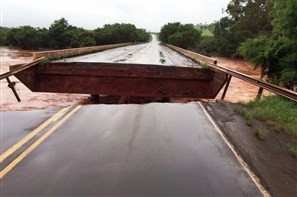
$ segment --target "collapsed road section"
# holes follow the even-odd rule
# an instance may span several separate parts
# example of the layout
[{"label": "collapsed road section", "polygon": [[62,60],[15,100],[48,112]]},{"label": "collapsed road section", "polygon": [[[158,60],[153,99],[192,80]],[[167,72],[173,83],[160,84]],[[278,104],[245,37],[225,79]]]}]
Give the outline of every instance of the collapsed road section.
[{"label": "collapsed road section", "polygon": [[[122,49],[112,49],[113,51],[105,51],[105,54],[109,52],[116,57],[112,63],[103,62],[102,56],[106,58],[102,53],[93,54],[72,58],[67,58],[63,60],[46,62],[40,63],[14,75],[33,92],[77,93],[82,94],[124,96],[159,97],[196,98],[214,98],[218,93],[225,83],[227,79],[227,75],[220,71],[214,71],[197,65],[193,66],[193,61],[189,66],[187,57],[187,62],[180,61],[180,58],[173,58],[168,53],[168,48],[159,45],[154,35],[154,40],[147,44],[129,46]],[[156,63],[160,57],[160,61],[158,65],[152,64],[145,64],[138,60],[143,60]],[[17,69],[21,66],[17,65],[10,68],[13,70]],[[182,65],[171,65],[173,61]],[[117,59],[125,55],[124,59],[119,60]],[[126,57],[127,53],[124,49],[128,50],[128,56]],[[128,62],[138,62],[132,64]],[[177,57],[181,55],[175,55]]]},{"label": "collapsed road section", "polygon": [[[54,115],[35,129],[36,125],[27,125],[27,129],[19,131],[21,136],[25,136],[10,147],[11,143],[1,152],[1,195],[6,196],[52,196],[56,195],[63,196],[88,196],[93,195],[108,196],[255,196],[266,195],[255,179],[234,153],[226,141],[212,123],[199,104],[195,103],[182,104],[164,103],[160,104],[151,103],[144,105],[88,105],[62,109],[57,113],[62,115]],[[142,45],[134,45],[116,50],[118,55],[111,55],[110,61],[99,60],[101,55],[109,52],[87,55],[93,57],[92,61],[85,56],[77,57],[84,59],[80,61],[76,58],[49,62],[35,65],[15,75],[33,91],[87,93],[91,94],[151,96],[190,98],[213,98],[226,81],[226,74],[202,68],[193,64],[189,65],[190,60],[180,56],[173,58],[168,54],[172,52],[160,45],[154,40],[150,43]],[[5,121],[5,128],[14,128],[15,121]],[[6,143],[6,138],[0,140]],[[12,136],[8,134],[3,136]]]}]

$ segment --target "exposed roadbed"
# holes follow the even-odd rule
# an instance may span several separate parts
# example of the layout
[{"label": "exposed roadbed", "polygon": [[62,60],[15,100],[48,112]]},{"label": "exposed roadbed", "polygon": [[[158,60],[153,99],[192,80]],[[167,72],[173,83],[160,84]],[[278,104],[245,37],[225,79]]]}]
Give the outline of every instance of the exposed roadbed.
[{"label": "exposed roadbed", "polygon": [[[289,153],[287,149],[289,143],[295,142],[296,144],[297,139],[286,135],[286,134],[277,132],[267,126],[263,123],[255,120],[252,126],[248,126],[245,122],[245,119],[239,113],[234,110],[238,107],[243,107],[238,104],[219,101],[221,102],[210,102],[205,104],[207,109],[215,120],[224,133],[234,146],[237,151],[243,158],[253,171],[260,179],[264,187],[269,191],[272,196],[297,196],[297,163],[296,158],[293,158]],[[262,141],[255,136],[255,130],[260,127],[269,132],[263,141]]]}]

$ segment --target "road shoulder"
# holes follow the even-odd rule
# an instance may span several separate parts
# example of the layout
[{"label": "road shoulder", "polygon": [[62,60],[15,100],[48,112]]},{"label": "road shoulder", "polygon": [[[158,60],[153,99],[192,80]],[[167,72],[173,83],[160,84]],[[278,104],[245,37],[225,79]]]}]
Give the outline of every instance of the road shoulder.
[{"label": "road shoulder", "polygon": [[[296,159],[289,154],[287,147],[289,143],[296,140],[282,133],[279,133],[270,128],[260,121],[254,121],[253,125],[249,126],[246,124],[245,119],[235,110],[240,105],[233,103],[223,102],[210,102],[205,104],[206,108],[221,129],[235,147],[237,152],[242,156],[245,161],[259,178],[264,187],[274,196],[297,196],[297,190],[296,186],[297,182],[297,164]],[[255,135],[255,130],[258,128],[262,128],[269,132],[263,141],[259,140]]]}]

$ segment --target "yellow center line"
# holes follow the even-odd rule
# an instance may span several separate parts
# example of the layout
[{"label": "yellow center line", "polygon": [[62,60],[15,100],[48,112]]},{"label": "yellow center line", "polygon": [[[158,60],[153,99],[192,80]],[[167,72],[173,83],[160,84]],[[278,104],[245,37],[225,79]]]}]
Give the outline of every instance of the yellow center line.
[{"label": "yellow center line", "polygon": [[2,162],[16,151],[30,140],[41,131],[51,123],[61,116],[66,111],[70,108],[69,107],[65,107],[67,108],[64,108],[59,111],[43,123],[40,125],[30,133],[23,138],[2,154],[0,156],[0,163],[2,163]]},{"label": "yellow center line", "polygon": [[68,119],[81,107],[80,105],[78,106],[72,110],[62,119],[55,125],[50,129],[41,137],[27,149],[13,161],[0,172],[0,180],[19,163],[29,154],[37,147],[47,138],[53,133],[55,132],[57,128],[58,128]]}]

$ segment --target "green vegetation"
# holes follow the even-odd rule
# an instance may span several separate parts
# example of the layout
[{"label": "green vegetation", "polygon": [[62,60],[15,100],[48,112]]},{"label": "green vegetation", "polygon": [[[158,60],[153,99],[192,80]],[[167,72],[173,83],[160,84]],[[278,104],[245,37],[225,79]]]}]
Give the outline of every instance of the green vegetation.
[{"label": "green vegetation", "polygon": [[213,37],[213,33],[209,30],[203,30],[201,35],[203,36],[201,37]]},{"label": "green vegetation", "polygon": [[228,16],[223,18],[219,21],[214,24],[214,36],[217,42],[217,53],[227,56],[237,56],[237,49],[241,43],[245,41],[250,38],[254,38],[260,35],[270,35],[272,30],[270,13],[272,6],[270,0],[259,0],[255,1],[245,0],[231,0],[228,6],[226,11]]},{"label": "green vegetation", "polygon": [[250,112],[252,117],[266,122],[268,125],[272,126],[275,130],[280,131],[282,131],[288,134],[293,136],[297,136],[297,103],[293,101],[291,101],[279,96],[268,96],[261,99],[262,100],[257,99],[247,104],[252,107],[252,111]]},{"label": "green vegetation", "polygon": [[297,84],[297,36],[296,32],[297,24],[297,15],[296,11],[297,7],[297,1],[291,1],[273,0],[273,9],[271,13],[273,17],[272,24],[273,30],[271,35],[259,36],[256,38],[247,40],[246,42],[242,43],[239,49],[239,53],[247,59],[254,63],[256,67],[261,67],[263,75],[267,76],[269,81],[276,84],[279,84],[290,89],[294,89]]},{"label": "green vegetation", "polygon": [[235,111],[241,114],[245,119],[245,121],[246,125],[251,126],[253,125],[253,117],[251,112],[250,112],[246,109],[239,107],[235,108]]},{"label": "green vegetation", "polygon": [[198,46],[201,36],[201,32],[194,28],[195,27],[191,24],[185,24],[185,25],[178,22],[174,23],[169,23],[165,25],[162,27],[159,35],[159,39],[164,43],[168,43],[179,47],[188,49],[197,47]]},{"label": "green vegetation", "polygon": [[205,32],[202,36],[200,43],[194,50],[205,55],[217,55],[229,57],[242,57],[250,61],[255,64],[255,68],[260,67],[262,71],[262,75],[267,81],[296,91],[297,87],[297,36],[296,32],[297,24],[297,1],[269,0],[231,0],[226,10],[227,16],[212,24],[208,25],[203,25],[199,24],[195,26],[198,29],[204,31],[208,30],[212,32],[214,36],[208,36]]},{"label": "green vegetation", "polygon": [[[245,119],[245,121],[248,126],[252,126],[254,119],[257,119],[265,122],[269,126],[279,132],[283,132],[289,135],[297,136],[297,103],[289,100],[280,96],[268,96],[261,99],[256,99],[247,103],[242,102],[238,103],[247,107],[240,106],[236,107],[235,111],[241,114]],[[258,128],[254,134],[260,139],[264,139],[267,133],[262,129]]]},{"label": "green vegetation", "polygon": [[109,25],[111,24],[106,25],[105,24],[103,28],[98,28],[94,30],[94,34],[96,42],[98,45],[107,44],[111,44],[129,42],[145,42],[150,40],[150,35],[143,29],[137,29],[134,25],[130,24],[120,24],[116,23],[116,24]]},{"label": "green vegetation", "polygon": [[213,35],[212,28],[213,28],[212,25],[204,24],[198,24],[194,26],[194,28],[202,32],[201,34],[202,38],[205,37],[213,37],[214,33]]},{"label": "green vegetation", "polygon": [[257,128],[255,134],[259,139],[263,141],[266,137],[267,136],[267,132],[266,132],[261,128]]},{"label": "green vegetation", "polygon": [[288,150],[291,155],[295,158],[297,158],[297,145],[292,144],[288,144]]},{"label": "green vegetation", "polygon": [[0,46],[4,45],[6,42],[7,37],[7,33],[9,29],[10,28],[1,27],[0,25]]},{"label": "green vegetation", "polygon": [[98,28],[94,30],[88,30],[70,25],[65,18],[62,18],[53,22],[48,29],[44,28],[34,28],[30,26],[25,26],[14,28],[0,28],[1,37],[0,41],[0,45],[4,45],[17,47],[27,49],[50,48],[59,49],[72,48],[92,46],[96,45],[109,44],[129,42],[145,42],[150,40],[150,34],[143,29],[137,29],[134,25],[130,24],[112,24],[106,25],[102,28]]}]

